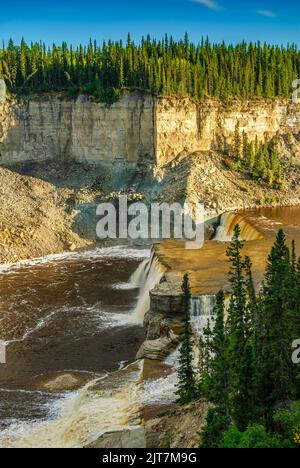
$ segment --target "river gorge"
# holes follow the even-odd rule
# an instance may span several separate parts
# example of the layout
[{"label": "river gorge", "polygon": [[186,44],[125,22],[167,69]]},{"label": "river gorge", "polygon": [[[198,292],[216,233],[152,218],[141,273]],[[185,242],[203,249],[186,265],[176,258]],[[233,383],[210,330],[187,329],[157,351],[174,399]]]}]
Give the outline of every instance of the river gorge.
[{"label": "river gorge", "polygon": [[[261,280],[267,254],[272,244],[275,232],[282,226],[290,239],[299,240],[300,207],[287,207],[226,214],[222,218],[214,240],[207,241],[203,249],[189,253],[174,240],[152,246],[152,254],[149,246],[115,246],[53,256],[2,266],[0,271],[1,285],[1,339],[7,344],[7,364],[0,367],[0,447],[63,447],[106,446],[111,443],[121,446],[142,447],[150,443],[145,422],[156,416],[161,409],[171,407],[175,399],[177,342],[169,339],[164,342],[157,324],[166,321],[175,337],[180,332],[180,285],[183,273],[189,272],[193,296],[191,305],[192,323],[195,333],[199,334],[211,316],[214,303],[214,295],[220,287],[226,287],[226,260],[223,252],[236,222],[240,223],[247,253],[254,259],[254,271],[257,285]],[[139,349],[140,359],[135,360]]]},{"label": "river gorge", "polygon": [[[0,339],[6,348],[6,364],[0,364],[0,447],[198,447],[198,431],[206,421],[207,403],[181,410],[175,405],[179,345],[182,326],[181,284],[184,273],[189,273],[191,285],[191,321],[197,339],[212,316],[216,293],[222,288],[228,293],[226,248],[233,234],[234,225],[239,224],[245,245],[244,252],[252,258],[255,285],[258,291],[261,284],[268,254],[278,229],[284,229],[289,244],[296,239],[298,254],[300,242],[300,107],[286,99],[236,100],[225,101],[206,99],[198,103],[188,98],[161,98],[135,90],[111,105],[95,102],[89,96],[81,95],[75,100],[57,94],[33,96],[18,100],[10,97],[0,108],[0,227]],[[127,195],[129,202],[141,201],[148,206],[152,203],[203,202],[206,210],[204,247],[198,250],[186,250],[184,241],[135,242],[126,241],[99,242],[96,237],[96,210],[98,203],[112,201],[115,205],[120,195]],[[237,126],[253,142],[265,143],[274,139],[284,167],[282,187],[275,188],[228,167],[227,152],[234,141]],[[178,426],[184,427],[184,440]]]}]

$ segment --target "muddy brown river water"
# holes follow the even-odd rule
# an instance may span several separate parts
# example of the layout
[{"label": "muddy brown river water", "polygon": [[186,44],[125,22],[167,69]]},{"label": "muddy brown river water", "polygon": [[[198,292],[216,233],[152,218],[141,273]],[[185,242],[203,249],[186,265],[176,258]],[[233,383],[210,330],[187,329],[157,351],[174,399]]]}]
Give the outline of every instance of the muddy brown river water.
[{"label": "muddy brown river water", "polygon": [[130,276],[145,257],[149,256],[148,250],[115,247],[83,253],[61,256],[53,256],[48,258],[0,268],[0,337],[7,345],[7,363],[0,365],[0,427],[3,436],[11,428],[16,429],[19,425],[55,418],[60,401],[68,397],[65,393],[41,391],[43,382],[67,372],[72,372],[82,384],[117,369],[134,360],[138,348],[143,338],[143,330],[140,324],[130,323],[130,316],[137,301],[138,290],[129,283]]},{"label": "muddy brown river water", "polygon": [[[138,302],[139,290],[136,278],[141,277],[150,291],[163,275],[155,270],[151,276],[145,260],[151,256],[149,249],[122,246],[56,256],[0,267],[0,339],[6,343],[7,364],[0,364],[0,447],[82,447],[94,440],[103,432],[127,427],[140,404],[152,407],[159,407],[164,394],[167,402],[173,398],[176,381],[176,356],[170,357],[168,364],[173,371],[155,380],[143,383],[143,390],[139,387],[141,363],[137,363],[122,376],[111,373],[133,362],[138,348],[144,337],[142,325],[145,298],[149,294],[145,290],[143,300]],[[254,258],[254,275],[261,281],[267,254],[271,248],[277,229],[282,228],[287,232],[289,244],[295,238],[300,252],[300,207],[253,210],[224,215],[215,241],[206,242],[204,248],[198,251],[186,251],[180,242],[170,241],[156,246],[156,256],[167,269],[165,285],[179,289],[184,272],[189,271],[193,295],[214,294],[226,281],[227,264],[224,241],[229,240],[236,222],[241,223],[243,236],[247,241],[245,251]],[[66,374],[76,380],[78,387],[63,392],[48,385]]]}]

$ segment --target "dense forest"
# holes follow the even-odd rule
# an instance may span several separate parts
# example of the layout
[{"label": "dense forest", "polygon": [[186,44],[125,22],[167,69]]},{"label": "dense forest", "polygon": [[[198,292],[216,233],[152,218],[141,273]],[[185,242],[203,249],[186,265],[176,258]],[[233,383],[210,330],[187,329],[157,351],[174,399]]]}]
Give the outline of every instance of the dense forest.
[{"label": "dense forest", "polygon": [[[227,251],[230,268],[229,273],[229,283],[231,287],[227,308],[223,290],[218,293],[214,310],[214,323],[208,323],[199,343],[195,342],[190,321],[190,288],[187,274],[183,282],[183,307],[185,319],[185,327],[180,352],[178,395],[178,403],[183,404],[202,398],[212,403],[213,407],[208,411],[207,424],[201,435],[201,448],[287,448],[300,447],[300,364],[293,363],[292,354],[300,338],[300,262],[295,253],[295,243],[289,249],[283,230],[279,231],[269,256],[264,280],[259,293],[256,293],[253,281],[251,259],[242,255],[244,244],[240,239],[240,228],[236,225],[233,240]],[[200,351],[199,363],[195,365],[194,350],[197,345]]]},{"label": "dense forest", "polygon": [[281,47],[258,43],[241,43],[236,45],[214,44],[204,39],[197,45],[191,43],[187,34],[183,40],[175,41],[167,35],[163,40],[159,41],[147,37],[136,45],[128,35],[127,43],[107,41],[100,45],[91,41],[88,46],[69,47],[65,42],[58,46],[47,47],[41,43],[26,44],[24,40],[17,46],[11,39],[7,46],[3,45],[0,51],[0,77],[4,78],[10,91],[14,93],[30,93],[54,91],[66,91],[74,97],[79,93],[87,93],[93,95],[98,101],[111,102],[119,98],[122,89],[141,89],[160,95],[189,96],[196,99],[207,97],[225,98],[236,97],[247,98],[262,97],[271,98],[279,96],[286,97],[291,96],[293,80],[300,76],[300,54],[295,45]]}]

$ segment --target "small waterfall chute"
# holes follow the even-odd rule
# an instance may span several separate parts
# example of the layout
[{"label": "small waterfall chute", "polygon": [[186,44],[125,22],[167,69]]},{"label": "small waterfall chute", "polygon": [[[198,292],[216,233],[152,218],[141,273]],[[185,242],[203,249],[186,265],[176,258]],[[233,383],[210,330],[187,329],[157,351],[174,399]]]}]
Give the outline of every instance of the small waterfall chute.
[{"label": "small waterfall chute", "polygon": [[248,218],[246,213],[240,213],[230,212],[222,215],[220,224],[217,230],[214,240],[222,242],[229,242],[232,240],[234,233],[234,226],[239,225],[241,229],[241,239],[245,241],[260,240],[264,238],[263,234],[254,226]]},{"label": "small waterfall chute", "polygon": [[214,318],[213,311],[214,313],[215,299],[216,301],[215,295],[204,295],[200,296],[191,298],[191,308],[190,312],[191,322],[192,327],[197,336],[201,336],[205,328],[210,320],[211,324],[214,322]]},{"label": "small waterfall chute", "polygon": [[229,221],[231,217],[231,213],[226,213],[221,216],[221,218],[220,225],[218,226],[216,234],[214,240],[216,240],[222,242],[226,242],[231,241],[232,237],[228,231],[230,225]]},{"label": "small waterfall chute", "polygon": [[131,276],[129,280],[129,283],[132,288],[133,289],[140,288],[145,284],[149,270],[149,259],[145,259],[138,267]]},{"label": "small waterfall chute", "polygon": [[150,291],[158,284],[159,284],[164,273],[163,269],[155,256],[152,252],[151,258],[140,265],[136,271],[132,276],[130,282],[133,284],[139,284],[140,288],[138,300],[137,304],[131,317],[131,321],[134,323],[142,324],[144,319],[145,314],[149,311],[150,307]]}]

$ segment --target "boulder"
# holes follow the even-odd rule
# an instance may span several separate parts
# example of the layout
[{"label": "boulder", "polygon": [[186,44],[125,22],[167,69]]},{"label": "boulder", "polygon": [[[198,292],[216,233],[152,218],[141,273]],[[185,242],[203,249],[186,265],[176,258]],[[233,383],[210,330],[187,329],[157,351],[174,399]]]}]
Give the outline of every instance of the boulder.
[{"label": "boulder", "polygon": [[63,373],[58,375],[49,377],[45,377],[38,379],[35,383],[35,387],[39,389],[39,390],[43,390],[49,392],[64,392],[76,390],[80,388],[87,383],[90,378],[90,376],[83,374],[67,373]]},{"label": "boulder", "polygon": [[115,448],[113,449],[122,448],[132,448],[130,449],[139,448],[146,448],[145,430],[143,426],[137,426],[139,427],[124,429],[124,430],[108,432],[100,436],[97,440],[86,446],[83,448],[97,448],[95,449],[104,448]]}]

